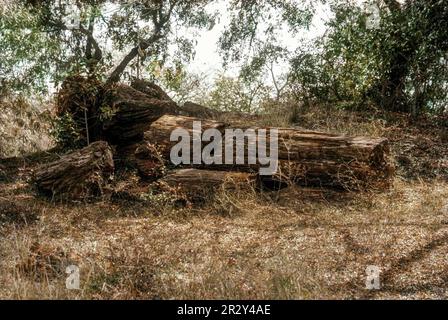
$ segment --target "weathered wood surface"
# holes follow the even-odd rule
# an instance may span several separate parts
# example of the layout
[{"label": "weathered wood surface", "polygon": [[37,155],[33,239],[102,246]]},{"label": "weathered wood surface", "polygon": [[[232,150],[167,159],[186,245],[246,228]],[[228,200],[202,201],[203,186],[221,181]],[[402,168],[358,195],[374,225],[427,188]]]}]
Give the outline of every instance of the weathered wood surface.
[{"label": "weathered wood surface", "polygon": [[[278,128],[278,149],[279,169],[276,175],[270,178],[281,181],[286,180],[306,186],[334,187],[348,189],[359,189],[371,187],[376,188],[385,188],[389,186],[394,169],[390,157],[390,150],[388,140],[381,138],[354,137],[309,131],[303,131],[292,129]],[[225,129],[229,127],[223,122],[180,116],[170,116],[166,115],[153,122],[144,135],[145,141],[159,147],[163,156],[169,160],[170,149],[178,142],[169,140],[173,129],[182,128],[188,131],[192,137],[193,121],[201,121],[203,131],[209,128],[218,129],[223,135],[223,142],[225,138]],[[259,165],[236,164],[230,165],[212,165],[197,165],[197,167],[216,170],[228,170],[247,171],[258,170]],[[247,149],[258,141],[246,141],[245,152],[246,162],[247,164]],[[269,144],[270,138],[268,133],[267,141],[267,151],[275,148]],[[256,133],[263,128],[253,128]],[[204,142],[201,146],[205,146],[209,142]],[[269,133],[272,128],[266,128]]]},{"label": "weathered wood surface", "polygon": [[[175,141],[170,141],[170,136],[175,129],[179,128],[187,130],[191,137],[191,145],[193,142],[193,121],[200,121],[201,123],[202,131],[209,129],[216,129],[223,133],[227,125],[222,122],[211,120],[207,120],[191,117],[184,116],[164,115],[150,125],[148,129],[144,134],[144,141],[148,143],[157,145],[165,157],[169,157],[171,148],[178,143]],[[206,141],[203,145],[209,144]]]},{"label": "weathered wood surface", "polygon": [[186,116],[195,117],[203,119],[213,119],[217,117],[221,114],[221,112],[209,108],[193,102],[187,101],[181,107],[180,114]]},{"label": "weathered wood surface", "polygon": [[204,198],[209,196],[218,190],[248,190],[256,187],[256,175],[248,173],[242,172],[217,171],[213,170],[203,170],[191,168],[174,170],[161,179],[159,181],[190,197]]},{"label": "weathered wood surface", "polygon": [[308,161],[298,160],[294,161],[290,160],[279,160],[279,168],[276,174],[272,176],[262,177],[260,179],[270,179],[278,183],[285,182],[292,182],[303,186],[340,188],[348,190],[379,189],[386,189],[390,187],[394,169],[393,166],[388,163],[382,166],[356,160],[348,162],[328,160],[317,160],[306,160]]},{"label": "weathered wood surface", "polygon": [[103,135],[111,144],[127,144],[138,141],[143,140],[143,133],[148,130],[151,123],[166,114],[178,114],[179,109],[176,103],[171,100],[161,99],[137,90],[129,86],[121,85],[114,89],[112,100],[109,107],[113,110],[114,114],[109,121],[105,121],[103,128]]},{"label": "weathered wood surface", "polygon": [[164,176],[167,170],[166,165],[167,161],[163,157],[159,151],[155,146],[144,142],[139,144],[136,148],[134,152],[134,164],[140,175],[147,180],[155,180]]},{"label": "weathered wood surface", "polygon": [[33,176],[33,180],[40,192],[50,196],[77,199],[85,198],[91,196],[97,196],[103,194],[103,189],[112,175],[114,170],[114,165],[112,151],[109,145],[103,141],[99,141],[89,145],[89,146],[63,156],[58,160],[41,166],[36,169]]},{"label": "weathered wood surface", "polygon": [[159,118],[164,115],[177,115],[181,114],[185,116],[198,116],[202,118],[212,118],[219,113],[208,108],[191,102],[186,102],[181,108],[158,86],[154,83],[142,80],[134,80],[130,86],[122,85],[117,86],[112,92],[112,97],[109,105],[115,113],[112,118],[104,123],[103,128],[104,132],[103,136],[113,144],[124,145],[130,142],[142,141],[143,133],[148,130],[150,125]]},{"label": "weathered wood surface", "polygon": [[159,86],[152,82],[140,79],[136,79],[132,81],[131,86],[134,89],[144,93],[153,98],[155,98],[161,100],[173,101],[163,89]]}]

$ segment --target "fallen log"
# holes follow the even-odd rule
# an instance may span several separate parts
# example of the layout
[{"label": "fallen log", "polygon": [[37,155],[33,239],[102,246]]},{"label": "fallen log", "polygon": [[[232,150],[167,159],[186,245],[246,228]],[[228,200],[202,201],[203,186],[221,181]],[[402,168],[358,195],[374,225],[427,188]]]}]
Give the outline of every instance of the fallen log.
[{"label": "fallen log", "polygon": [[278,170],[273,176],[260,176],[262,183],[270,186],[282,186],[289,183],[293,183],[303,186],[341,189],[354,191],[358,190],[375,189],[379,190],[389,188],[391,184],[391,178],[393,174],[393,166],[388,164],[380,167],[376,166],[371,163],[354,160],[350,161],[317,160],[295,160],[297,161],[279,159],[278,164]]},{"label": "fallen log", "polygon": [[163,157],[159,151],[155,146],[148,143],[140,143],[136,148],[134,152],[134,164],[140,175],[147,180],[155,180],[162,177],[166,174],[166,161]]},{"label": "fallen log", "polygon": [[203,170],[191,168],[183,169],[174,170],[158,181],[159,184],[164,184],[174,189],[178,193],[186,196],[187,198],[195,200],[207,198],[211,196],[215,192],[219,190],[225,190],[236,191],[249,190],[256,187],[256,175],[248,173],[240,172],[217,171],[211,170]]},{"label": "fallen log", "polygon": [[164,92],[162,88],[152,82],[144,80],[134,80],[130,86],[124,85],[119,85],[112,90],[109,104],[114,114],[110,120],[104,122],[103,127],[104,136],[110,142],[115,145],[125,145],[131,142],[141,141],[144,133],[154,121],[165,115],[177,115],[181,114],[188,117],[213,118],[218,116],[220,112],[192,102],[186,102],[181,108]]},{"label": "fallen log", "polygon": [[113,144],[123,145],[132,142],[143,140],[143,133],[148,130],[151,123],[166,114],[178,114],[179,109],[176,103],[171,100],[155,98],[153,95],[149,95],[145,93],[128,86],[122,85],[116,87],[110,97],[110,105],[113,114],[109,120],[104,121],[103,126],[103,136],[107,137],[107,141]]},{"label": "fallen log", "polygon": [[146,80],[140,79],[136,79],[132,81],[131,86],[133,88],[148,95],[149,96],[160,100],[164,100],[173,101],[163,89],[159,86],[152,82]]},{"label": "fallen log", "polygon": [[[226,128],[227,124],[218,121],[210,120],[205,120],[192,117],[168,115],[164,115],[152,123],[144,134],[144,141],[148,143],[157,145],[163,156],[169,158],[171,149],[175,145],[177,144],[177,141],[170,141],[171,132],[178,128],[185,129],[192,138],[191,141],[191,145],[193,142],[193,121],[201,121],[202,131],[209,129],[216,129],[222,133],[224,133],[224,129]],[[201,145],[206,145],[206,143],[201,143]]]},{"label": "fallen log", "polygon": [[81,199],[93,196],[98,196],[103,194],[103,190],[113,173],[114,169],[112,150],[106,142],[102,141],[98,141],[84,148],[63,156],[58,160],[41,166],[36,169],[33,175],[33,180],[39,191],[48,196],[59,198]]},{"label": "fallen log", "polygon": [[218,117],[221,113],[221,112],[209,108],[193,102],[188,101],[184,103],[180,109],[180,114],[183,115],[187,116],[200,118],[205,119],[212,119]]},{"label": "fallen log", "polygon": [[57,117],[71,117],[76,125],[75,129],[79,135],[78,140],[82,143],[105,140],[113,145],[123,145],[142,140],[144,132],[153,121],[165,114],[178,114],[179,108],[175,102],[156,84],[143,80],[134,80],[130,86],[122,84],[108,86],[96,79],[86,78],[79,76],[73,76],[66,79],[58,93],[57,106]]},{"label": "fallen log", "polygon": [[[275,175],[261,178],[273,181],[290,181],[305,186],[331,187],[356,190],[367,188],[387,188],[390,184],[394,169],[390,156],[389,140],[381,138],[353,137],[317,132],[282,128],[278,128],[278,146],[270,145],[269,132],[274,128],[266,128],[268,133],[267,140],[267,152],[271,149],[278,152],[278,169]],[[181,116],[163,116],[151,124],[144,135],[144,140],[156,146],[161,150],[164,157],[169,160],[171,149],[178,141],[170,141],[170,136],[174,129],[183,128],[192,136],[193,121],[201,121],[202,131],[213,127],[223,134],[223,142],[225,138],[227,125],[221,122]],[[195,165],[206,169],[223,170],[253,171],[260,168],[259,160],[256,164],[247,164],[247,150],[251,147],[257,147],[258,143],[257,138],[245,140],[245,164],[223,164]],[[253,128],[256,133],[262,128]],[[202,142],[202,147],[208,144],[208,142]],[[257,148],[256,156],[258,160],[259,152]],[[224,146],[221,154],[225,155]]]}]

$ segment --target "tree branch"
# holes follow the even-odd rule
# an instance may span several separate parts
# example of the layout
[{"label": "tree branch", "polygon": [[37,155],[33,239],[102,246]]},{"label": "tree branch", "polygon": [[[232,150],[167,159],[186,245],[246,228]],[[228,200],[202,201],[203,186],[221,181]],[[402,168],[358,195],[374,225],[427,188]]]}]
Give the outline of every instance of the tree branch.
[{"label": "tree branch", "polygon": [[160,6],[157,11],[157,13],[153,14],[152,18],[155,29],[152,35],[147,39],[142,41],[129,52],[115,68],[110,75],[106,82],[107,84],[111,84],[119,81],[122,74],[129,63],[139,54],[139,50],[144,50],[146,49],[162,38],[163,38],[162,29],[169,21],[173,11],[179,0],[172,0],[167,12],[164,15],[163,10],[163,1],[160,2]]},{"label": "tree branch", "polygon": [[89,24],[88,30],[81,25],[76,29],[69,28],[64,24],[58,21],[59,22],[52,21],[48,21],[48,25],[56,29],[47,31],[52,32],[62,30],[68,31],[79,32],[86,36],[87,38],[86,54],[86,58],[91,59],[91,49],[92,45],[95,50],[93,58],[98,62],[102,59],[102,51],[99,46],[98,42],[96,40],[93,35],[93,21],[91,20]]},{"label": "tree branch", "polygon": [[86,29],[82,26],[79,27],[81,28],[75,30],[80,32],[85,35],[86,35],[88,43],[88,45],[92,45],[95,50],[93,59],[94,58],[98,63],[102,58],[102,51],[99,46],[91,31]]},{"label": "tree branch", "polygon": [[384,0],[385,3],[388,8],[391,12],[399,12],[401,9],[401,4],[396,0]]},{"label": "tree branch", "polygon": [[121,75],[129,63],[138,55],[139,49],[144,50],[163,37],[160,31],[156,31],[149,39],[143,41],[138,45],[131,50],[116,67],[112,72],[106,82],[109,84],[114,83],[119,81]]}]

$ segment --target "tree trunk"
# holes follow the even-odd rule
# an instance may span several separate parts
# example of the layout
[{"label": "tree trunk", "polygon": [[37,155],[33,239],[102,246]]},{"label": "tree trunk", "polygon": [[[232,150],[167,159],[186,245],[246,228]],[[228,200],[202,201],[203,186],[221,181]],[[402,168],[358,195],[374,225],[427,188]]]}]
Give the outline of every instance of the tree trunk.
[{"label": "tree trunk", "polygon": [[164,100],[173,101],[163,89],[159,86],[152,82],[145,80],[140,79],[136,79],[131,82],[131,87],[152,97],[160,100]]},{"label": "tree trunk", "polygon": [[193,102],[187,101],[182,105],[181,110],[181,114],[184,115],[192,117],[198,117],[204,119],[213,119],[219,116],[222,112],[217,111]]},{"label": "tree trunk", "polygon": [[173,189],[180,194],[185,196],[191,200],[196,200],[208,198],[215,192],[220,190],[235,191],[250,190],[256,187],[256,176],[250,173],[207,170],[202,170],[191,168],[185,169],[174,170],[159,181],[162,185],[166,185]]},{"label": "tree trunk", "polygon": [[119,81],[122,74],[126,68],[129,63],[139,54],[139,50],[145,50],[155,43],[163,37],[160,33],[160,25],[156,27],[155,32],[146,40],[142,41],[136,46],[130,50],[130,51],[115,68],[109,76],[109,77],[106,81],[107,84],[111,84],[115,83]]},{"label": "tree trunk", "polygon": [[280,159],[278,172],[272,176],[260,176],[261,180],[265,183],[280,185],[294,183],[303,186],[332,188],[356,191],[356,190],[377,189],[377,190],[386,189],[390,187],[393,170],[393,166],[389,164],[379,167],[370,162],[366,162],[358,160],[350,161],[324,160],[313,159],[293,161]]},{"label": "tree trunk", "polygon": [[[169,158],[171,148],[178,143],[175,141],[170,141],[171,134],[175,129],[180,128],[187,130],[191,137],[193,136],[193,121],[200,121],[202,130],[203,131],[207,129],[216,129],[223,133],[226,126],[225,123],[212,120],[205,120],[197,118],[182,116],[165,115],[152,123],[144,134],[144,141],[148,143],[157,145],[160,151],[164,157]],[[193,139],[191,138],[191,145]],[[208,144],[206,142],[202,145]]]},{"label": "tree trunk", "polygon": [[112,175],[114,170],[112,151],[108,144],[103,141],[98,141],[80,150],[68,154],[53,162],[43,165],[35,170],[33,179],[39,191],[47,195],[58,198],[82,199],[87,197],[96,196],[103,194],[103,189]]},{"label": "tree trunk", "polygon": [[178,114],[178,106],[172,100],[163,100],[156,98],[125,85],[118,85],[114,91],[109,105],[113,110],[114,113],[110,120],[105,121],[103,128],[104,130],[104,136],[110,143],[115,144],[122,145],[143,140],[143,133],[148,130],[151,123],[160,117],[165,114]]},{"label": "tree trunk", "polygon": [[[282,185],[282,181],[296,183],[306,186],[334,187],[348,189],[358,189],[370,187],[383,188],[389,186],[393,170],[393,166],[389,155],[390,151],[388,140],[381,138],[351,137],[318,132],[279,128],[278,133],[278,152],[279,166],[276,174],[272,176],[264,176],[260,179],[273,184]],[[169,160],[170,150],[177,142],[170,142],[171,132],[176,128],[183,128],[192,134],[193,121],[201,121],[202,129],[215,128],[225,135],[226,124],[220,122],[179,116],[163,116],[152,124],[144,135],[145,141],[157,146],[165,158]],[[217,170],[232,170],[247,171],[258,170],[260,166],[257,158],[257,164],[247,165],[247,156],[248,144],[246,140],[245,151],[246,164],[228,164],[224,165],[214,164],[206,165],[202,164],[195,167]],[[267,154],[270,150],[269,137],[267,137]],[[223,161],[224,159],[225,151],[223,147]],[[209,143],[203,142],[202,147]],[[255,128],[255,133],[260,129]]]},{"label": "tree trunk", "polygon": [[383,81],[384,85],[383,92],[384,90],[384,96],[382,97],[380,102],[386,110],[400,112],[409,112],[409,108],[406,101],[405,84],[406,79],[409,69],[409,60],[412,53],[410,52],[397,52],[392,59],[388,73]]}]

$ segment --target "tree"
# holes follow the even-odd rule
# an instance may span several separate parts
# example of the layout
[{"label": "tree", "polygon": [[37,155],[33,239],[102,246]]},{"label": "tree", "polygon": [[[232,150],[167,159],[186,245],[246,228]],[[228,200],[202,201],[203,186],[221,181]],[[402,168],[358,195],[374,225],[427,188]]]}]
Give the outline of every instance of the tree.
[{"label": "tree", "polygon": [[381,79],[385,98],[384,105],[385,109],[409,112],[415,115],[434,104],[437,97],[430,93],[447,80],[446,76],[441,80],[439,70],[444,69],[446,74],[446,61],[448,50],[448,37],[445,31],[448,26],[448,3],[444,1],[431,0],[427,1],[420,0],[406,1],[402,4],[395,0],[384,0],[390,13],[388,22],[385,28],[393,45],[387,44],[382,48],[390,55],[386,65],[386,71]]},{"label": "tree", "polygon": [[275,50],[280,54],[283,50],[278,51],[277,40],[282,32],[298,33],[301,29],[309,27],[314,13],[314,4],[317,1],[301,1],[299,6],[295,0],[266,0],[262,1],[250,0],[233,0],[228,10],[231,16],[231,20],[221,37],[219,43],[221,51],[224,55],[226,62],[233,61],[250,60],[250,58],[257,57],[257,52],[261,51],[273,53]]},{"label": "tree", "polygon": [[285,0],[245,1],[238,0],[232,2],[229,9],[231,16],[230,23],[222,35],[219,42],[221,52],[225,59],[225,64],[232,62],[242,62],[239,80],[244,82],[247,87],[252,83],[267,82],[271,83],[271,90],[277,102],[289,84],[289,78],[288,74],[280,75],[276,74],[275,70],[278,65],[286,63],[291,57],[291,49],[286,47],[279,40],[284,33],[297,34],[305,29],[309,28],[314,12],[314,7],[319,1],[301,1],[299,6],[297,1]]},{"label": "tree", "polygon": [[[144,66],[156,61],[164,63],[168,59],[186,62],[194,53],[194,38],[198,30],[212,27],[217,16],[214,5],[220,0],[145,0],[141,1],[93,0],[41,0],[11,0],[9,6],[1,12],[0,45],[5,48],[4,55],[9,57],[2,62],[2,78],[14,87],[33,87],[40,82],[39,90],[50,82],[59,83],[72,73],[101,78],[104,83],[111,84],[117,82],[124,77],[130,77],[129,72],[133,71],[140,77]],[[294,1],[273,0],[251,1],[233,0],[227,8],[231,15],[231,22],[224,32],[220,41],[220,46],[223,56],[233,61],[257,55],[255,51],[265,51],[265,44],[275,47],[274,41],[277,34],[287,26],[291,32],[296,32],[310,22],[312,16],[311,1],[304,2],[299,5]],[[18,70],[24,74],[18,78],[16,74]],[[244,46],[247,50],[241,50]]]},{"label": "tree", "polygon": [[369,1],[378,6],[380,14],[380,22],[377,27],[371,28],[366,24],[367,14],[361,7],[351,1],[333,1],[332,6],[334,17],[328,24],[328,30],[324,37],[317,40],[313,49],[307,52],[299,51],[291,61],[291,73],[298,87],[302,87],[313,97],[322,101],[343,102],[353,106],[361,107],[371,103],[385,110],[411,113],[414,116],[424,111],[445,110],[447,98],[446,84],[448,79],[447,60],[448,38],[445,31],[448,23],[448,3],[444,1],[436,1],[410,0],[406,1],[385,0],[383,1]]},{"label": "tree", "polygon": [[239,78],[234,78],[223,75],[220,75],[215,81],[213,88],[210,93],[207,105],[214,109],[223,111],[240,112],[252,113],[258,111],[260,102],[268,97],[270,89],[261,82],[262,81],[248,83]]},{"label": "tree", "polygon": [[[70,73],[84,74],[88,77],[101,77],[105,83],[111,84],[119,81],[132,61],[139,60],[133,67],[139,69],[142,64],[155,59],[163,61],[167,59],[169,46],[176,45],[178,54],[175,58],[188,60],[193,54],[192,38],[177,36],[174,31],[179,28],[211,28],[215,15],[209,12],[206,7],[210,0],[150,0],[142,1],[86,0],[54,1],[47,0],[41,1],[19,0],[14,2],[1,12],[0,44],[6,48],[2,53],[8,59],[2,60],[2,78],[12,84],[26,83],[29,87],[34,82],[24,81],[31,78],[39,79],[43,82],[63,80]],[[16,77],[17,70],[27,70],[26,76]],[[117,63],[114,58],[124,51],[124,56]]]},{"label": "tree", "polygon": [[171,65],[160,66],[157,62],[148,66],[149,72],[152,76],[152,80],[162,85],[170,97],[177,103],[181,105],[188,101],[202,104],[206,104],[205,100],[210,90],[211,85],[208,78],[209,74],[202,72],[189,72],[186,65],[178,63]]}]

